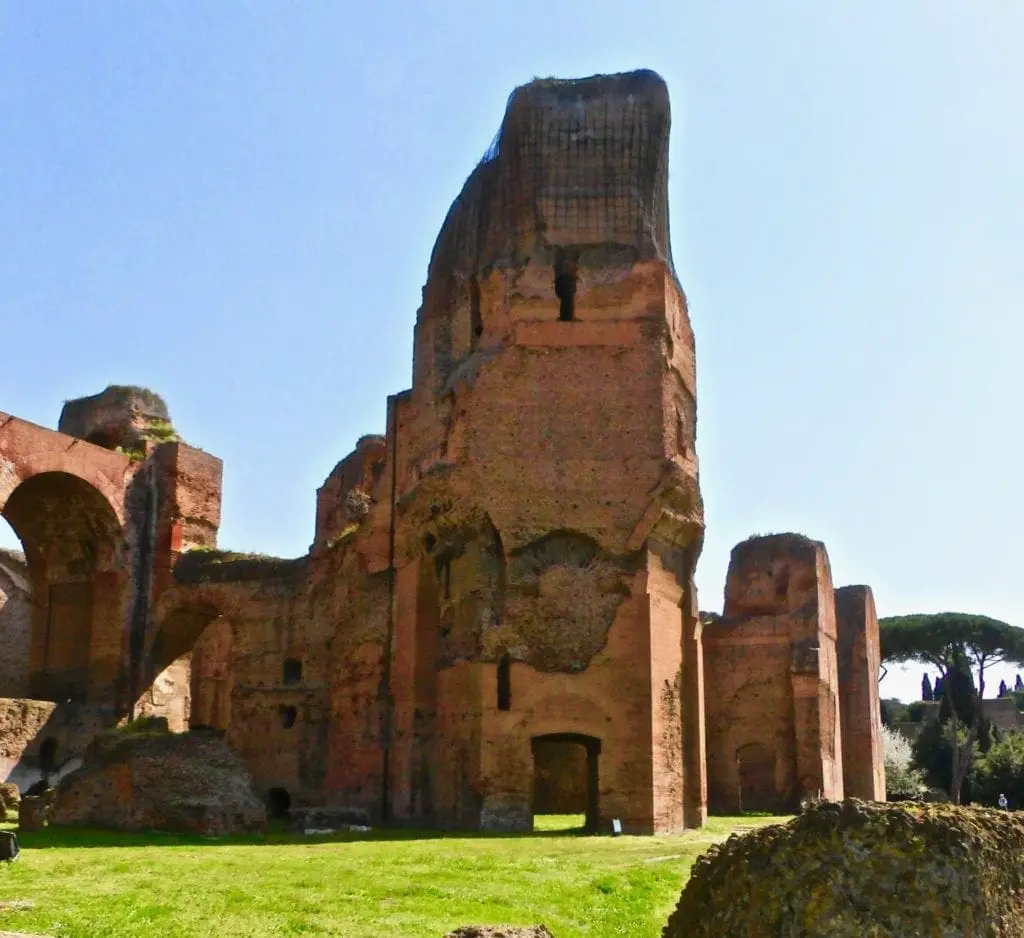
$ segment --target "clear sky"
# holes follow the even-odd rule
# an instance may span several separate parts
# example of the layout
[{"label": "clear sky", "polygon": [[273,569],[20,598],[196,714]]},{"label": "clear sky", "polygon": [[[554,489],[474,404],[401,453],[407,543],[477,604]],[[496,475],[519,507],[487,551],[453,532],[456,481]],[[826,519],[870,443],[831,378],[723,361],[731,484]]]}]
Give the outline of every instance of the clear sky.
[{"label": "clear sky", "polygon": [[[1024,242],[1024,5],[1017,0],[831,0],[610,2],[404,2],[30,3],[0,0],[0,409],[54,427],[63,401],[115,383],[140,383],[162,392],[184,437],[225,459],[222,546],[285,555],[303,554],[312,540],[315,489],[361,434],[384,431],[386,395],[409,386],[412,330],[431,246],[449,204],[496,132],[510,90],[536,76],[574,77],[646,66],[662,73],[673,97],[671,200],[675,259],[690,302],[698,349],[698,445],[709,528],[698,578],[702,608],[719,610],[730,547],[749,534],[798,530],[827,543],[836,584],[869,583],[881,615],[953,609],[984,613],[1024,626],[1022,465]],[[916,696],[921,669],[883,682],[884,695]]]}]

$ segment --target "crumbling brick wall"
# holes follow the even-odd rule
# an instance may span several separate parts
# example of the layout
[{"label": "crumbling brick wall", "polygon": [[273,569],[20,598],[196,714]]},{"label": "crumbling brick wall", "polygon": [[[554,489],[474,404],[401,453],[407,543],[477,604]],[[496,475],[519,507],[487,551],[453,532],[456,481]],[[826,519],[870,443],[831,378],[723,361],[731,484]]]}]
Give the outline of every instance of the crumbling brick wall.
[{"label": "crumbling brick wall", "polygon": [[711,691],[707,697],[707,749],[710,804],[715,811],[793,810],[803,797],[843,798],[843,763],[834,594],[825,545],[802,536],[790,534],[751,538],[733,549],[726,585],[724,616],[708,618],[704,630],[706,681]]},{"label": "crumbling brick wall", "polygon": [[[704,819],[701,663],[692,579],[703,524],[695,462],[693,344],[683,295],[674,277],[663,209],[669,112],[664,85],[650,72],[580,81],[531,83],[513,95],[495,147],[468,180],[438,236],[416,328],[413,389],[391,401],[383,479],[394,487],[394,593],[389,687],[394,701],[388,781],[395,816],[519,830],[530,825],[534,771],[532,739],[549,734],[574,734],[598,743],[602,822],[618,816],[633,830],[672,830]],[[652,158],[635,163],[630,139]],[[585,155],[574,146],[581,131],[588,139]],[[570,148],[579,158],[561,163]]]},{"label": "crumbling brick wall", "polygon": [[23,554],[0,549],[0,695],[11,697],[22,697],[27,694],[28,688],[32,609],[31,582]]},{"label": "crumbling brick wall", "polygon": [[[513,93],[496,145],[471,175],[439,233],[416,325],[412,389],[390,399],[386,434],[362,439],[318,492],[316,539],[309,557],[292,562],[226,557],[212,550],[219,517],[220,463],[172,438],[163,401],[137,389],[114,389],[66,408],[63,428],[91,439],[82,450],[112,464],[117,523],[130,532],[129,567],[116,573],[128,649],[108,647],[110,671],[147,710],[162,707],[204,722],[211,718],[204,688],[230,671],[230,703],[212,708],[260,785],[285,788],[300,800],[321,799],[371,806],[379,817],[467,827],[527,828],[534,785],[533,739],[554,734],[584,737],[597,763],[601,822],[618,816],[630,831],[670,830],[702,822],[705,810],[702,663],[693,579],[703,526],[695,452],[694,342],[668,239],[667,170],[670,111],[666,85],[650,71],[572,81],[534,81]],[[232,625],[229,668],[205,632],[220,616]],[[284,679],[290,660],[302,662],[299,682]]]},{"label": "crumbling brick wall", "polygon": [[847,586],[835,590],[839,686],[840,691],[844,784],[846,796],[869,800],[884,801],[886,796],[879,695],[880,654],[879,629],[872,592],[868,586]]}]

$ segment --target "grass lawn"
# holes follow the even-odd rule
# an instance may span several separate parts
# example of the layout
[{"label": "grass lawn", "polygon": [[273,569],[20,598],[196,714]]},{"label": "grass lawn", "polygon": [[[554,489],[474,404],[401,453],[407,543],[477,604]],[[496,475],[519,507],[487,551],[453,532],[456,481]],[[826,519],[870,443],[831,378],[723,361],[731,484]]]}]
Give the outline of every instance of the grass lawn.
[{"label": "grass lawn", "polygon": [[311,838],[273,830],[265,836],[211,840],[189,836],[54,829],[21,837],[22,854],[14,864],[0,864],[0,929],[74,938],[237,936],[323,935],[350,938],[438,938],[459,924],[546,924],[557,938],[580,936],[658,937],[694,857],[733,831],[779,820],[765,817],[713,818],[705,829],[676,836],[642,837],[584,836],[565,828],[572,818],[538,818],[541,829],[531,835],[494,836],[393,831]]}]

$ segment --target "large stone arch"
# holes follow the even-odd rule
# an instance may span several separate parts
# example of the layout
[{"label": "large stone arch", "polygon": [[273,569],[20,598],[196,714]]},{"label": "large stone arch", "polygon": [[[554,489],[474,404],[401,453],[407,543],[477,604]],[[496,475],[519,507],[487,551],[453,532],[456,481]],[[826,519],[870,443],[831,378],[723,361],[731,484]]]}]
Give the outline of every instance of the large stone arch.
[{"label": "large stone arch", "polygon": [[109,478],[95,472],[77,472],[75,466],[46,452],[15,464],[6,458],[0,465],[0,512],[23,543],[32,594],[28,692],[32,697],[57,701],[73,700],[106,703],[115,702],[123,679],[123,661],[130,572],[126,569],[123,504]]},{"label": "large stone arch", "polygon": [[136,708],[140,712],[170,713],[169,718],[183,729],[190,725],[228,730],[233,682],[234,629],[246,604],[252,602],[253,584],[247,581],[197,584],[178,584],[162,592],[155,604],[153,637],[146,654],[144,689]]},{"label": "large stone arch", "polygon": [[13,492],[32,477],[48,473],[63,473],[77,478],[102,495],[122,527],[126,521],[125,498],[132,462],[127,456],[0,413],[0,513],[4,512],[6,504]]},{"label": "large stone arch", "polygon": [[150,654],[151,670],[156,675],[177,659],[191,652],[207,628],[224,614],[221,605],[202,595],[172,606],[166,605],[164,614],[159,616]]},{"label": "large stone arch", "polygon": [[140,715],[154,714],[166,717],[172,730],[181,732],[189,728],[192,721],[192,654],[197,642],[206,630],[222,617],[219,607],[199,601],[174,608],[159,623],[147,658],[144,685],[141,695],[135,703],[136,713]]}]

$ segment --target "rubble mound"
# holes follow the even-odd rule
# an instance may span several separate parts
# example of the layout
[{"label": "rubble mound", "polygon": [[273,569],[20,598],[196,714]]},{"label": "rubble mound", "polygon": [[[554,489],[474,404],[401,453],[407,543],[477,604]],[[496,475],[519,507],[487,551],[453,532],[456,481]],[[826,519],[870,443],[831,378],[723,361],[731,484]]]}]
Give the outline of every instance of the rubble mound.
[{"label": "rubble mound", "polygon": [[146,720],[98,735],[86,750],[82,766],[61,780],[49,821],[54,826],[87,826],[128,831],[154,830],[218,835],[266,830],[266,810],[252,790],[251,778],[242,760],[215,734],[201,731],[178,734],[168,732],[165,720]]},{"label": "rubble mound", "polygon": [[908,803],[886,804],[852,801],[817,804],[787,824],[768,827],[742,836],[734,835],[698,859],[662,938],[707,938],[812,935],[827,938],[894,938],[916,934],[948,938],[1019,938],[1024,935],[1024,866],[1016,861],[1024,849],[1024,821],[1016,815],[992,810]]}]

